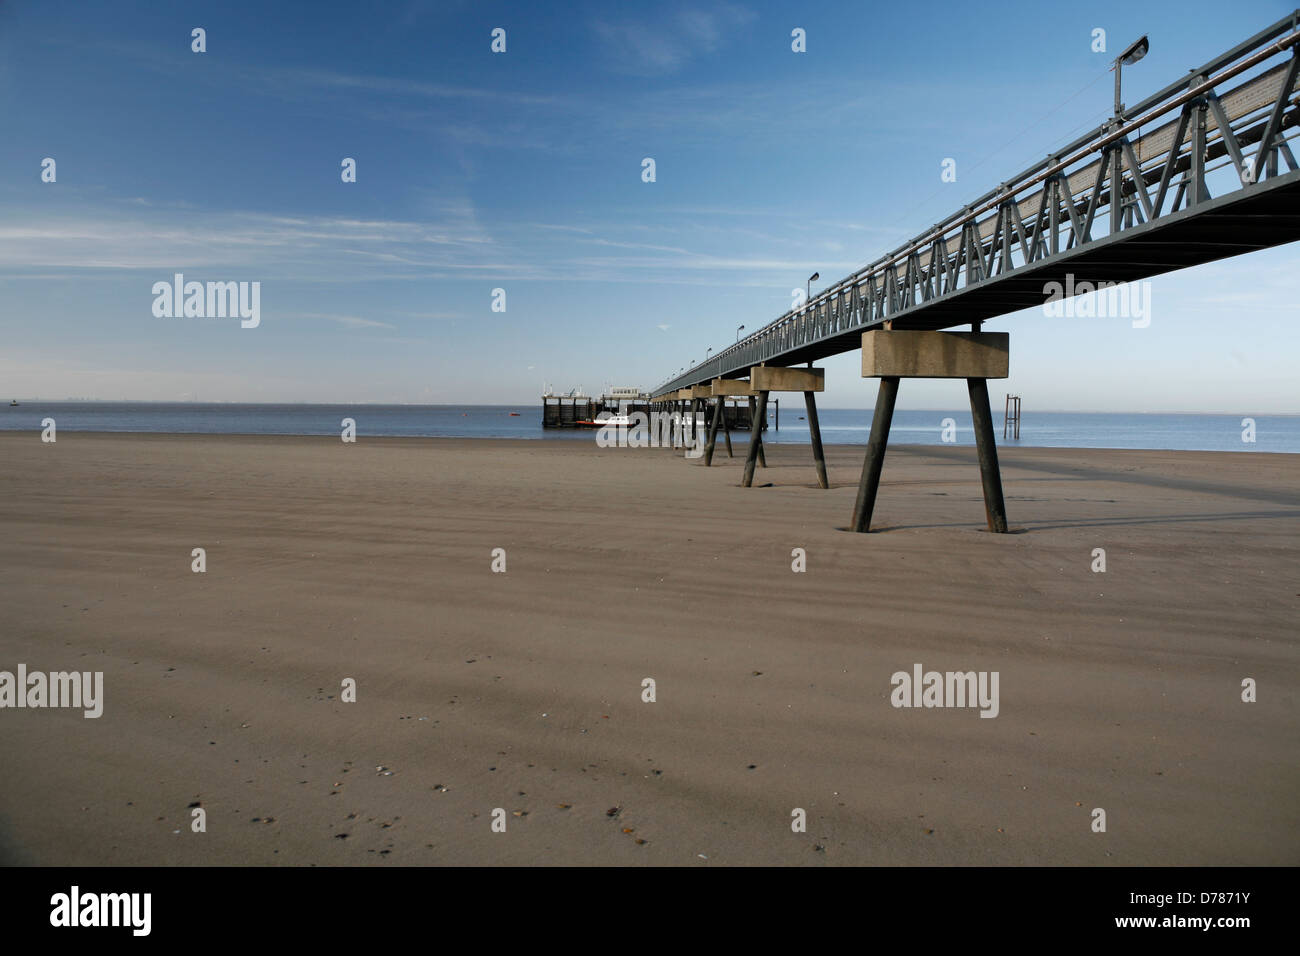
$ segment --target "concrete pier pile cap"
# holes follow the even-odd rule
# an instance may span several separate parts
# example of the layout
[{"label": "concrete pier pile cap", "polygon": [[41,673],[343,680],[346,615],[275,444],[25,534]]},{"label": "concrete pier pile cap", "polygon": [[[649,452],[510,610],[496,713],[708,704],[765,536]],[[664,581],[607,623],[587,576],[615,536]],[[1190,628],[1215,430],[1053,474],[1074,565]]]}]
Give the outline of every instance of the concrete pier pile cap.
[{"label": "concrete pier pile cap", "polygon": [[750,369],[750,384],[753,391],[804,392],[823,392],[825,385],[825,373],[823,368],[792,368],[773,366],[758,366]]},{"label": "concrete pier pile cap", "polygon": [[1009,332],[963,332],[896,330],[872,330],[862,334],[862,377],[974,378],[999,379],[1009,377]]},{"label": "concrete pier pile cap", "polygon": [[748,381],[741,379],[725,379],[719,378],[713,380],[711,387],[713,396],[751,396],[755,394]]}]

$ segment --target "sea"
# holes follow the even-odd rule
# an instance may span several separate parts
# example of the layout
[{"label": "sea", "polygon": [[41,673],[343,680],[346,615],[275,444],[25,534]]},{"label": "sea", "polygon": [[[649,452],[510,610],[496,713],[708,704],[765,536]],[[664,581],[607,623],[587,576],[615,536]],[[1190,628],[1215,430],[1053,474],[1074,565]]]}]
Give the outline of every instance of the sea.
[{"label": "sea", "polygon": [[[526,406],[470,405],[286,404],[29,401],[15,407],[0,404],[0,431],[42,431],[44,419],[55,419],[57,432],[107,432],[280,435],[340,435],[344,418],[354,419],[358,441],[368,436],[453,437],[595,442],[592,429],[543,429],[540,403]],[[995,431],[1000,444],[1033,447],[1111,448],[1300,453],[1300,415],[1045,412],[1023,411],[1019,439],[1003,436],[1002,409],[995,409]],[[890,444],[974,444],[969,408],[948,410],[896,410],[890,436]],[[828,444],[866,444],[872,415],[871,409],[818,408],[823,441]],[[770,409],[767,443],[807,443],[809,435],[801,400],[781,409],[778,422]]]}]

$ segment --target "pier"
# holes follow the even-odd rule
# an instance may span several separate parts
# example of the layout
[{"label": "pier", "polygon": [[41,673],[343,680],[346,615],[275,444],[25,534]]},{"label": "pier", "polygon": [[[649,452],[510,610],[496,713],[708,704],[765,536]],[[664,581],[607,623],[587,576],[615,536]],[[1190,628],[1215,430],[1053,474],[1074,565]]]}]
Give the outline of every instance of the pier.
[{"label": "pier", "polygon": [[[1121,104],[1117,82],[1114,116],[865,267],[653,389],[653,401],[693,410],[710,401],[730,416],[731,394],[745,395],[751,415],[762,420],[770,391],[804,391],[820,487],[828,487],[813,398],[812,364],[825,357],[861,350],[863,378],[879,378],[875,412],[850,528],[865,533],[870,527],[896,398],[903,378],[965,378],[971,406],[989,531],[1008,531],[987,381],[1009,377],[1009,334],[982,331],[983,322],[1062,298],[1120,287],[1127,283],[1300,240],[1300,165],[1291,146],[1300,127],[1300,13],[1299,9],[1131,107]],[[763,465],[762,435],[753,434],[742,485],[750,487],[755,465]],[[1019,401],[1010,422],[1019,430]],[[704,462],[711,464],[714,432]]]},{"label": "pier", "polygon": [[587,427],[578,423],[591,420],[605,407],[602,400],[593,398],[581,393],[579,389],[563,395],[559,395],[547,392],[542,395],[542,423],[544,428],[566,428]]},{"label": "pier", "polygon": [[[585,395],[579,387],[566,394],[557,394],[548,390],[542,394],[542,428],[600,428],[602,416],[626,415],[630,417],[638,413],[648,416],[654,412],[686,414],[694,398],[689,394],[678,395],[678,390],[653,396],[636,388],[614,387],[597,397]],[[730,430],[749,431],[752,426],[753,416],[751,404],[742,399],[732,399],[724,404],[723,414],[725,427]],[[779,405],[775,427],[779,428]],[[769,427],[765,420],[763,428]]]}]

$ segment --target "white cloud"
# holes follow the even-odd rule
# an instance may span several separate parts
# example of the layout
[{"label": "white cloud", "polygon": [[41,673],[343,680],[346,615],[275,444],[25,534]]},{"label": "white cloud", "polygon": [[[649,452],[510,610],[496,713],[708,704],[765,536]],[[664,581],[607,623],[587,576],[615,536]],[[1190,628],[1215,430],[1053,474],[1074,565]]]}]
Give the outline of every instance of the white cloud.
[{"label": "white cloud", "polygon": [[590,27],[606,50],[606,60],[612,70],[637,75],[658,75],[674,73],[695,57],[714,52],[723,45],[729,33],[753,19],[753,13],[741,7],[723,3],[682,9],[672,16],[657,15],[653,21],[626,19],[618,21],[596,20]]}]

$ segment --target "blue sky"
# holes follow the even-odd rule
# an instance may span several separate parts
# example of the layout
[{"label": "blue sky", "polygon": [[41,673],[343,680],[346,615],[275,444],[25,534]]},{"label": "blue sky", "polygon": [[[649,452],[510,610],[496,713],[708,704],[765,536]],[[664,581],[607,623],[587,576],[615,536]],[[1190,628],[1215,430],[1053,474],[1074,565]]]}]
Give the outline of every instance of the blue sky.
[{"label": "blue sky", "polygon": [[[91,3],[68,5],[0,2],[0,395],[158,400],[533,403],[542,386],[657,385],[681,366],[782,314],[807,274],[840,279],[1109,115],[1113,52],[1143,32],[1152,35],[1149,57],[1124,72],[1130,104],[1290,12],[1284,3],[904,4],[622,3]],[[1152,280],[1150,328],[1134,329],[1128,319],[1047,319],[1035,310],[986,324],[1012,332],[1012,378],[993,392],[1021,392],[1029,409],[1297,413],[1299,248],[1296,244]],[[198,281],[261,281],[261,324],[153,316],[151,286],[178,272]],[[876,391],[851,354],[828,361],[827,406],[869,407]],[[899,395],[902,407],[959,408],[966,398],[960,383],[914,382]],[[1090,51],[1093,28],[1106,29],[1111,56]],[[943,158],[957,159],[957,183],[939,181]],[[357,183],[340,181],[342,158],[357,159]],[[207,53],[190,52],[193,27],[207,30]],[[57,160],[57,183],[40,181],[42,158]],[[807,31],[807,53],[790,51],[792,28]],[[494,27],[506,29],[507,53],[490,52]],[[642,158],[655,158],[657,182],[641,182]],[[506,313],[491,312],[492,289],[506,289]]]}]

